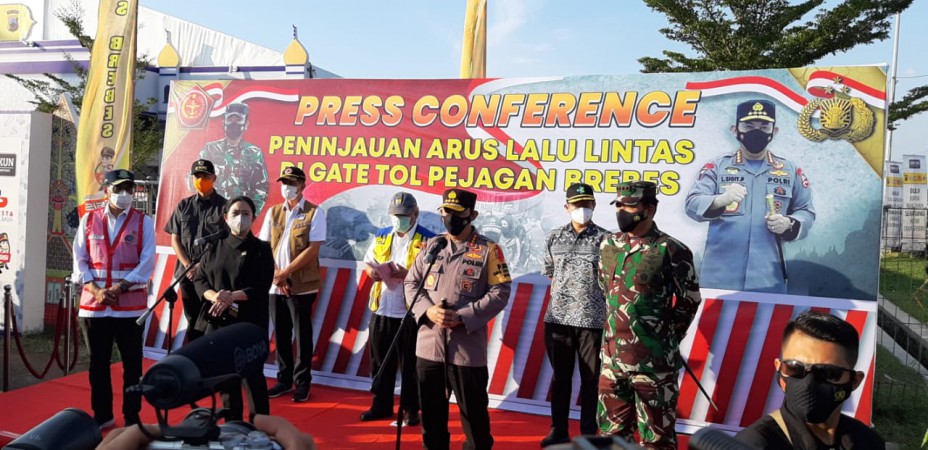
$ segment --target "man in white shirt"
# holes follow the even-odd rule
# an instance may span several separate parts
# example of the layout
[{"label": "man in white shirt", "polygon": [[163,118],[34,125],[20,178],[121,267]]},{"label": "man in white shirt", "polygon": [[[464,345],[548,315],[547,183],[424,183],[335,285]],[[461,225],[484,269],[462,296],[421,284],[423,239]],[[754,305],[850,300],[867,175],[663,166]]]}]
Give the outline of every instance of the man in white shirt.
[{"label": "man in white shirt", "polygon": [[[268,390],[269,397],[274,398],[292,391],[294,382],[296,386],[292,399],[295,403],[308,401],[310,391],[313,349],[312,307],[322,283],[319,267],[319,249],[324,244],[326,235],[326,219],[323,209],[304,199],[302,193],[305,188],[305,173],[297,166],[288,166],[277,180],[281,185],[281,195],[285,201],[272,207],[268,212],[258,237],[270,243],[275,256],[275,274],[270,293],[270,315],[276,334],[278,372],[276,385]],[[297,360],[295,366],[291,341],[295,334],[297,349]]]},{"label": "man in white shirt", "polygon": [[[410,318],[403,324],[403,318],[408,313],[403,283],[408,270],[428,239],[435,234],[417,223],[419,212],[416,199],[409,192],[398,192],[392,197],[388,211],[392,225],[378,231],[364,258],[366,273],[375,281],[371,289],[369,306],[372,311],[369,328],[369,346],[372,376],[382,371],[380,381],[372,386],[373,399],[371,408],[359,415],[362,422],[387,418],[393,416],[394,390],[398,364],[402,372],[401,407],[405,414],[404,421],[408,426],[420,423],[418,395],[415,372],[416,325],[414,319]],[[387,353],[394,338],[399,333],[396,349],[388,360]]]},{"label": "man in white shirt", "polygon": [[[104,189],[109,201],[105,207],[85,214],[80,223],[73,242],[73,281],[83,285],[78,315],[89,350],[89,378],[91,390],[91,404],[96,422],[101,429],[114,426],[112,385],[110,371],[113,342],[117,344],[122,360],[124,388],[138,384],[142,374],[143,326],[135,322],[147,309],[148,283],[154,268],[155,254],[154,226],[152,220],[139,210],[131,207],[135,190],[134,176],[131,171],[119,169],[107,172],[104,177]],[[126,426],[138,423],[142,395],[138,392],[126,392],[123,397],[122,410]]]}]

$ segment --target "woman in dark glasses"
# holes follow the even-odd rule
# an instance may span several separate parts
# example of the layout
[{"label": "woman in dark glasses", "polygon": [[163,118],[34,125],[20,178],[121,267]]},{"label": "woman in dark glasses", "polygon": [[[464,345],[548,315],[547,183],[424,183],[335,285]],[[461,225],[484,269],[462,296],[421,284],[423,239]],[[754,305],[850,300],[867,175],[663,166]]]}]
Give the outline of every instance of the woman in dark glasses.
[{"label": "woman in dark glasses", "polygon": [[808,450],[831,449],[885,449],[885,443],[877,433],[864,424],[849,416],[841,414],[841,406],[864,379],[865,374],[854,369],[857,362],[859,339],[857,331],[847,322],[827,313],[807,311],[790,321],[785,328],[780,357],[774,361],[778,384],[786,395],[781,408],[762,418],[737,434],[736,439],[760,449],[804,449]]}]

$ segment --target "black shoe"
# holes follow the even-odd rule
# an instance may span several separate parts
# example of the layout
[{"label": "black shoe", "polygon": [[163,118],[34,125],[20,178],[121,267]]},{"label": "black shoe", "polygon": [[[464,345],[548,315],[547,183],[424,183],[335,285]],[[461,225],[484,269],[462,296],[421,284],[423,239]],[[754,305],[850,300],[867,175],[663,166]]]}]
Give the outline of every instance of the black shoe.
[{"label": "black shoe", "polygon": [[413,411],[411,412],[406,412],[405,417],[404,424],[408,426],[415,426],[421,424],[421,419],[418,411]]},{"label": "black shoe", "polygon": [[293,391],[293,389],[291,385],[278,382],[277,384],[276,384],[268,390],[268,398],[276,398],[282,396],[282,395]]},{"label": "black shoe", "polygon": [[384,419],[392,417],[393,415],[392,411],[379,411],[372,409],[368,409],[370,410],[365,411],[360,414],[360,421],[371,421]]},{"label": "black shoe", "polygon": [[295,392],[292,397],[292,401],[299,403],[305,402],[309,399],[310,393],[310,387],[307,385],[303,386],[298,386]]},{"label": "black shoe", "polygon": [[546,447],[557,444],[569,443],[571,441],[570,437],[568,433],[553,429],[547,435],[541,442],[541,447]]}]

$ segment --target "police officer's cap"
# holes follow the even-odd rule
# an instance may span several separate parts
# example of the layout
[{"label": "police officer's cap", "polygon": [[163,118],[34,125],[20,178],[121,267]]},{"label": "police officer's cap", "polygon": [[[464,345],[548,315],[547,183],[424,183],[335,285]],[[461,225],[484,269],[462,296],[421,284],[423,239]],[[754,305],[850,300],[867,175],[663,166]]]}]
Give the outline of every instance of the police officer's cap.
[{"label": "police officer's cap", "polygon": [[233,114],[237,114],[243,117],[248,117],[249,109],[247,105],[243,103],[232,103],[227,106],[225,111],[225,115],[228,116]]},{"label": "police officer's cap", "polygon": [[654,182],[644,181],[636,181],[634,182],[628,182],[620,183],[617,187],[617,197],[609,204],[615,204],[633,206],[641,202],[647,205],[659,203],[656,197],[657,186]]},{"label": "police officer's cap", "polygon": [[101,156],[115,157],[115,153],[114,149],[108,146],[104,146],[101,150]]},{"label": "police officer's cap", "polygon": [[594,192],[591,185],[580,183],[576,183],[568,186],[566,193],[566,199],[567,203],[574,203],[584,201],[595,201]]},{"label": "police officer's cap", "polygon": [[772,102],[765,100],[751,100],[739,104],[737,108],[737,122],[742,122],[754,120],[760,120],[770,122],[775,122],[775,114],[776,116],[775,106]]},{"label": "police officer's cap", "polygon": [[114,186],[128,182],[133,184],[135,181],[134,174],[130,171],[123,169],[116,169],[118,170],[107,171],[104,177],[104,185],[110,186]]},{"label": "police officer's cap", "polygon": [[460,212],[469,209],[473,210],[476,204],[477,194],[472,192],[461,189],[448,189],[443,194],[443,202],[440,208],[447,208],[451,210]]}]

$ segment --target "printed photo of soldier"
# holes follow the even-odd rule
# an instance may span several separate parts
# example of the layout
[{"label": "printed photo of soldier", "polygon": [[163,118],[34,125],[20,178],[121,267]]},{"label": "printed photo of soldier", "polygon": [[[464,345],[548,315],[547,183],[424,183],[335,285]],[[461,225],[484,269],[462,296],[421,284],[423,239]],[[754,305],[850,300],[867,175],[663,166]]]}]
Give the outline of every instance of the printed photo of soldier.
[{"label": "printed photo of soldier", "polygon": [[788,266],[783,253],[784,242],[795,241],[807,236],[815,220],[810,181],[797,164],[774,154],[770,149],[770,143],[778,132],[775,104],[766,100],[750,100],[737,105],[735,125],[730,130],[740,145],[735,152],[718,157],[704,164],[686,197],[685,213],[696,222],[710,222],[700,273],[701,286],[709,288],[779,293],[787,293]]},{"label": "printed photo of soldier", "polygon": [[269,183],[264,155],[260,148],[244,140],[244,134],[249,125],[249,107],[243,103],[234,103],[227,105],[223,117],[224,138],[207,143],[199,154],[199,158],[213,161],[216,172],[215,190],[226,199],[244,195],[255,201],[256,217],[261,211],[267,199]]}]

